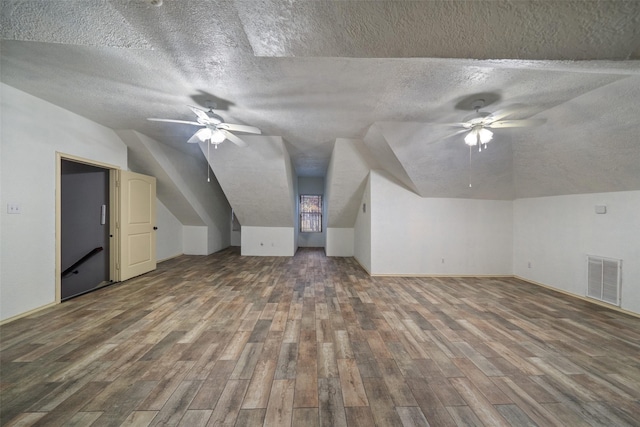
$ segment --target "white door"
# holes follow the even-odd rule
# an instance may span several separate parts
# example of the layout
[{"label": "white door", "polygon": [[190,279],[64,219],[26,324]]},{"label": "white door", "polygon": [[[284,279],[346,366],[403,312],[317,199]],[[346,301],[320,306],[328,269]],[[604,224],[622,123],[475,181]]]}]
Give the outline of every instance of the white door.
[{"label": "white door", "polygon": [[120,229],[119,248],[119,280],[123,281],[156,269],[156,178],[127,171],[120,171],[119,186],[119,225]]}]

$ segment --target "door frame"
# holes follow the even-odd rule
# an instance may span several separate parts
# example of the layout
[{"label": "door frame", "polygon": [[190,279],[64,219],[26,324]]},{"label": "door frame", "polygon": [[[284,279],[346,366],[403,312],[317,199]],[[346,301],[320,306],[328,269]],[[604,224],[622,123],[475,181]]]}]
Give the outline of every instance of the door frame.
[{"label": "door frame", "polygon": [[111,237],[109,243],[110,257],[109,279],[114,282],[119,281],[117,270],[117,262],[119,255],[119,238],[118,231],[116,227],[116,218],[118,198],[116,182],[116,176],[120,168],[117,166],[80,157],[59,152],[56,152],[56,174],[55,197],[55,303],[61,303],[61,240],[62,236],[61,229],[62,216],[61,209],[61,189],[62,161],[65,160],[97,167],[108,170],[109,172],[109,204],[110,226],[109,233]]}]

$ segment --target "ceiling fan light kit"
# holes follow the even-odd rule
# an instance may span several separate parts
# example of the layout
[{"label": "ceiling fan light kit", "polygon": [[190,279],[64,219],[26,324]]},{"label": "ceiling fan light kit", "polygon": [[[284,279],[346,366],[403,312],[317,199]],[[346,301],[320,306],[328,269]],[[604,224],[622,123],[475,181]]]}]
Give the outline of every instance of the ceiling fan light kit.
[{"label": "ceiling fan light kit", "polygon": [[216,145],[224,141],[226,138],[225,134],[221,130],[217,129],[216,130],[212,132],[210,139],[211,143],[216,144]]},{"label": "ceiling fan light kit", "polygon": [[534,126],[544,123],[544,119],[512,120],[503,120],[514,113],[514,109],[506,109],[492,113],[484,112],[479,111],[485,106],[484,98],[473,101],[472,106],[476,113],[470,117],[465,118],[464,122],[455,124],[454,126],[461,127],[469,131],[464,138],[464,143],[470,147],[478,146],[478,150],[486,149],[488,144],[493,138],[493,132],[488,128],[499,128],[522,127]]},{"label": "ceiling fan light kit", "polygon": [[151,121],[167,122],[192,125],[202,127],[186,141],[189,143],[207,143],[207,182],[210,182],[210,145],[214,145],[215,150],[223,141],[228,140],[240,147],[246,147],[246,143],[240,138],[231,132],[233,131],[254,134],[261,134],[260,129],[252,126],[225,123],[222,117],[214,112],[213,107],[209,108],[208,112],[196,107],[188,106],[197,117],[195,121],[191,121],[156,118],[147,118]]},{"label": "ceiling fan light kit", "polygon": [[221,143],[227,140],[241,147],[245,147],[247,143],[231,132],[240,132],[252,134],[261,134],[260,129],[250,126],[227,123],[224,122],[223,118],[214,112],[213,108],[210,108],[208,112],[196,107],[188,106],[197,117],[195,121],[176,120],[172,119],[150,118],[147,120],[156,121],[185,124],[203,127],[194,134],[187,142],[191,143],[208,142],[216,148]]},{"label": "ceiling fan light kit", "polygon": [[509,120],[503,120],[513,114],[516,110],[509,108],[497,111],[492,113],[479,111],[486,105],[484,99],[476,99],[471,105],[475,112],[474,114],[463,119],[463,122],[452,124],[452,126],[464,128],[455,133],[457,134],[465,132],[464,141],[469,148],[469,188],[472,188],[471,177],[472,179],[472,147],[478,146],[478,151],[486,150],[489,142],[493,140],[493,132],[489,129],[536,126],[545,122],[545,119]]},{"label": "ceiling fan light kit", "polygon": [[464,138],[465,143],[469,146],[474,146],[479,145],[480,149],[481,149],[483,145],[486,149],[486,144],[492,140],[493,136],[493,132],[481,126],[474,126],[468,134]]}]

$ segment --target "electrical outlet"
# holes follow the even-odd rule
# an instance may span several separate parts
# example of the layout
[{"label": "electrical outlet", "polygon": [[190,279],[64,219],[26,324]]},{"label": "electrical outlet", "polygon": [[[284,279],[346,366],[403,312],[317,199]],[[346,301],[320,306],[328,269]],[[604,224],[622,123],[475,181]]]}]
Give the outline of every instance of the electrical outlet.
[{"label": "electrical outlet", "polygon": [[528,268],[532,268],[532,263],[530,262],[528,262]]},{"label": "electrical outlet", "polygon": [[10,203],[8,204],[7,205],[7,213],[10,214],[20,214],[21,212],[21,208],[19,204],[14,204]]},{"label": "electrical outlet", "polygon": [[442,265],[443,264],[445,263],[445,259],[443,257],[441,260]]}]

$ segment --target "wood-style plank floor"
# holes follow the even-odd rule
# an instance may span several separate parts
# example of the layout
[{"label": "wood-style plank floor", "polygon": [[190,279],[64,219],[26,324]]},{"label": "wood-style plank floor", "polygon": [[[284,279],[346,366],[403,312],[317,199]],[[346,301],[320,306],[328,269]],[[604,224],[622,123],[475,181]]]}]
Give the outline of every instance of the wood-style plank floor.
[{"label": "wood-style plank floor", "polygon": [[1,425],[137,426],[158,425],[203,426],[605,426],[640,426],[640,319],[513,279],[467,278],[417,278],[369,277],[352,258],[326,258],[322,250],[300,249],[295,257],[241,257],[234,248],[207,257],[183,256],[161,263],[155,272],[71,300],[1,327]]}]

